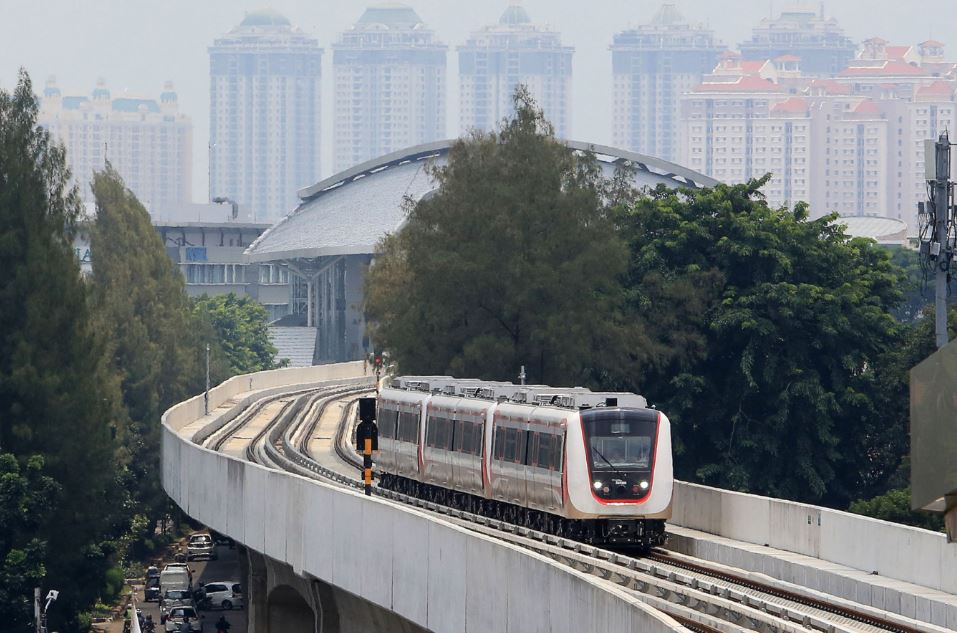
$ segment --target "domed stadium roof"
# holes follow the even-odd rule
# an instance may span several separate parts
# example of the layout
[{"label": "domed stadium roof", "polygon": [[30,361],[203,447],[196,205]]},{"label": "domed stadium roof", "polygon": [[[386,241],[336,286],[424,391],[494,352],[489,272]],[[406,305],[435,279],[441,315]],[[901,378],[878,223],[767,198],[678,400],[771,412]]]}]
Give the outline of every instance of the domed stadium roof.
[{"label": "domed stadium roof", "polygon": [[512,25],[527,24],[531,23],[531,19],[525,9],[517,2],[512,2],[508,8],[504,11],[499,20],[499,25]]},{"label": "domed stadium roof", "polygon": [[836,219],[835,224],[845,225],[847,234],[853,237],[863,237],[873,239],[882,245],[901,245],[906,241],[908,225],[903,221],[893,218],[873,216],[844,216]]},{"label": "domed stadium roof", "polygon": [[413,28],[423,22],[412,7],[398,2],[385,2],[368,7],[359,20],[357,24],[362,25],[382,25],[392,28]]},{"label": "domed stadium roof", "polygon": [[[251,263],[348,254],[372,254],[378,241],[388,233],[397,230],[406,220],[406,199],[419,200],[435,191],[438,185],[427,166],[445,166],[453,140],[444,140],[409,148],[353,167],[299,191],[300,205],[261,235],[244,253],[244,259]],[[714,186],[717,181],[697,172],[663,160],[609,147],[573,141],[562,141],[573,151],[589,151],[594,153],[603,171],[610,177],[620,166],[627,169],[634,187],[654,187],[661,183],[674,188],[683,187]]]},{"label": "domed stadium roof", "polygon": [[277,11],[268,8],[252,11],[247,13],[240,26],[247,27],[282,26],[290,26],[290,21],[284,16]]}]

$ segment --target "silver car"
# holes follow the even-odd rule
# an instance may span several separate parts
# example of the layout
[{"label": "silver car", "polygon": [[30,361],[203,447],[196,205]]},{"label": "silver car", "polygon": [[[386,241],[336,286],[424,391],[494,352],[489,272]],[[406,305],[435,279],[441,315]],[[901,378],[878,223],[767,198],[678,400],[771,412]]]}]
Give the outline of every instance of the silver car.
[{"label": "silver car", "polygon": [[177,607],[188,607],[193,608],[194,604],[191,592],[187,590],[167,590],[164,595],[160,598],[160,622],[165,623],[171,611]]},{"label": "silver car", "polygon": [[202,623],[194,607],[190,606],[178,606],[171,609],[168,614],[165,624],[165,631],[168,633],[189,631],[189,633],[201,633],[202,629]]},{"label": "silver car", "polygon": [[195,534],[190,537],[187,546],[187,560],[194,560],[200,558],[204,558],[212,560],[217,558],[213,541],[210,535],[206,534]]}]

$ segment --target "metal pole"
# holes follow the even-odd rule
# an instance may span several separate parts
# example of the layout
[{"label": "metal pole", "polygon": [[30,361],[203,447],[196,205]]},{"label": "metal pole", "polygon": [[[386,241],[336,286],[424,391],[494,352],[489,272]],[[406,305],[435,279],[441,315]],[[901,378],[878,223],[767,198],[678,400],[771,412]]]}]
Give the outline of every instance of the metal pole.
[{"label": "metal pole", "polygon": [[950,210],[949,191],[950,159],[950,145],[947,132],[943,132],[940,136],[935,148],[936,168],[936,179],[934,184],[935,234],[934,240],[940,246],[936,261],[935,296],[935,323],[937,348],[941,348],[948,343],[947,320],[947,290],[951,252],[948,242],[948,223]]},{"label": "metal pole", "polygon": [[520,385],[525,385],[526,378],[525,367],[524,365],[521,365],[521,368],[519,376],[518,376],[520,380]]},{"label": "metal pole", "polygon": [[204,404],[205,415],[209,415],[209,400],[210,378],[210,345],[207,343],[205,347],[205,381]]},{"label": "metal pole", "polygon": [[35,633],[42,633],[41,615],[40,602],[40,594],[41,590],[38,586],[34,590],[34,605],[35,627]]},{"label": "metal pole", "polygon": [[366,437],[363,441],[363,469],[364,490],[366,496],[371,496],[372,492],[372,483],[373,479],[372,470],[372,437]]}]

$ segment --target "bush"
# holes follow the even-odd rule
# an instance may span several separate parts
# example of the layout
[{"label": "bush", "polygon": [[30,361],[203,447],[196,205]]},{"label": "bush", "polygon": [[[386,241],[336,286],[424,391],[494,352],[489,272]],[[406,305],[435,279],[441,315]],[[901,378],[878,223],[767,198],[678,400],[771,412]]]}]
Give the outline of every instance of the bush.
[{"label": "bush", "polygon": [[120,567],[114,566],[107,571],[105,576],[104,595],[109,601],[115,600],[120,594],[123,589],[125,582],[124,570]]},{"label": "bush", "polygon": [[882,495],[866,500],[859,500],[852,503],[849,508],[850,512],[882,520],[894,522],[935,531],[943,531],[943,520],[941,516],[933,514],[911,510],[910,503],[910,488],[903,488],[889,491]]}]

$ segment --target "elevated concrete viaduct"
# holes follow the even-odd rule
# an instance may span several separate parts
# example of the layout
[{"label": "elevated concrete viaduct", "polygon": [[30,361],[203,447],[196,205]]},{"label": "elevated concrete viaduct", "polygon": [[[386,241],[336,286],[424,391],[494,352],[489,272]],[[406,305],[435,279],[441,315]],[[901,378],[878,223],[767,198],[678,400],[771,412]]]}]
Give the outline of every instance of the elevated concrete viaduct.
[{"label": "elevated concrete viaduct", "polygon": [[209,415],[205,415],[202,395],[170,408],[163,417],[163,488],[188,515],[246,546],[250,633],[357,631],[523,632],[579,633],[585,631],[672,633],[682,629],[673,619],[647,606],[625,589],[500,540],[467,530],[426,512],[292,474],[274,470],[199,446],[190,438],[222,416],[234,415],[263,393],[317,386],[329,380],[362,377],[362,362],[277,370],[236,377],[209,391]]}]

